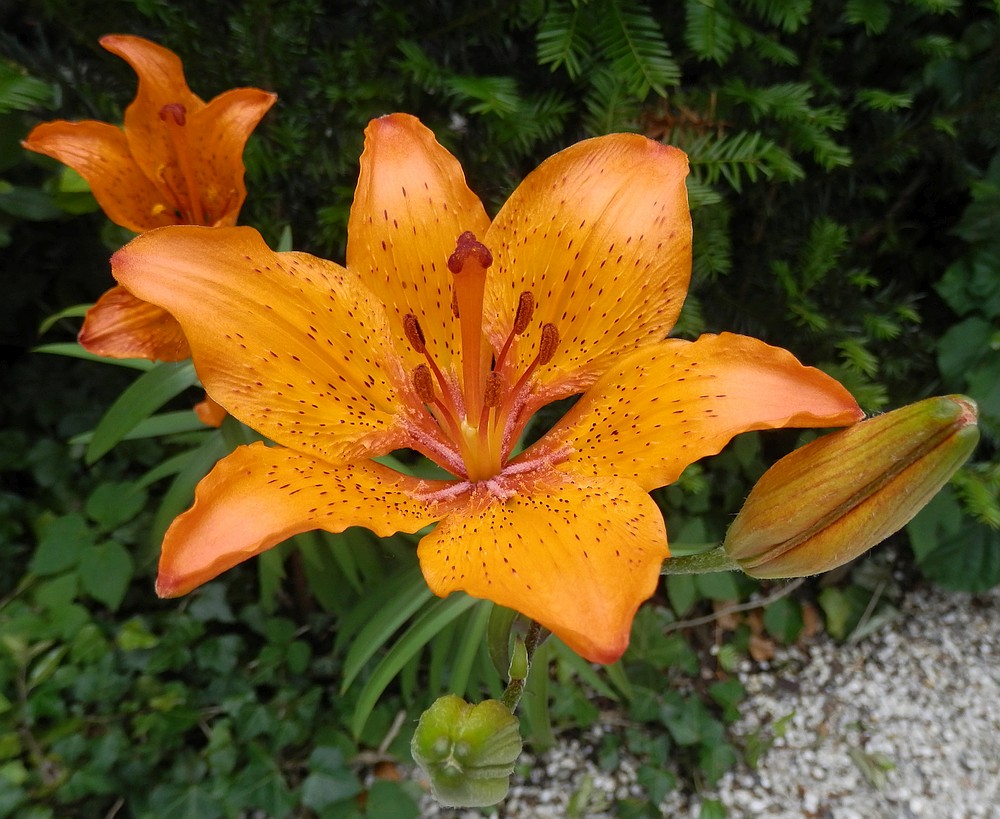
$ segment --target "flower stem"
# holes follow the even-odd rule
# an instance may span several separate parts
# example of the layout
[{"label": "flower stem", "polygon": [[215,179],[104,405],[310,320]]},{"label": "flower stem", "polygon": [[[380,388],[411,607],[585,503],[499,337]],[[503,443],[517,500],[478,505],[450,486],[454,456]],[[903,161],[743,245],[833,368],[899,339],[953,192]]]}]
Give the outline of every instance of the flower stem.
[{"label": "flower stem", "polygon": [[665,575],[678,574],[697,574],[740,569],[739,565],[726,552],[721,545],[704,552],[691,555],[670,558],[662,563],[661,574]]}]

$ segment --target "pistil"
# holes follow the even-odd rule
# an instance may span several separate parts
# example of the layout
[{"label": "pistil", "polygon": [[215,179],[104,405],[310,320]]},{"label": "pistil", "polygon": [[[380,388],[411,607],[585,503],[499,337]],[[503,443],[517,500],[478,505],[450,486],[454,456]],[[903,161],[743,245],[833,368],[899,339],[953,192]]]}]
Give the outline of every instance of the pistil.
[{"label": "pistil", "polygon": [[159,117],[165,124],[186,189],[187,197],[193,223],[199,225],[205,225],[206,223],[198,188],[195,177],[184,131],[186,124],[186,109],[184,105],[179,103],[168,103],[162,107],[159,113]]},{"label": "pistil", "polygon": [[465,398],[466,421],[470,424],[478,423],[483,408],[484,382],[488,374],[492,351],[486,342],[482,327],[483,309],[487,269],[493,263],[492,255],[487,247],[478,241],[472,232],[464,232],[458,239],[456,249],[448,261],[448,267],[454,275],[454,296],[460,323],[462,343],[463,392]]}]

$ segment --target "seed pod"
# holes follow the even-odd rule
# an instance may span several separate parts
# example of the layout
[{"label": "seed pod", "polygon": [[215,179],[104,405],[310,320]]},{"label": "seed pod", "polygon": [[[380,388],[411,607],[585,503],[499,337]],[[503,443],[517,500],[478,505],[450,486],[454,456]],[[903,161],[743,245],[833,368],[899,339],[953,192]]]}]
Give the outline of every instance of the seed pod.
[{"label": "seed pod", "polygon": [[745,573],[758,578],[782,578],[817,574],[847,563],[903,527],[939,490],[970,455],[978,441],[977,408],[972,399],[957,395],[931,398],[876,416],[815,440],[780,460],[759,479],[727,534],[724,547]]},{"label": "seed pod", "polygon": [[496,804],[507,795],[510,777],[522,746],[518,720],[500,700],[489,700],[473,705],[454,695],[447,695],[438,699],[422,714],[411,742],[411,755],[428,777],[433,795],[443,805],[455,807],[478,807]]}]

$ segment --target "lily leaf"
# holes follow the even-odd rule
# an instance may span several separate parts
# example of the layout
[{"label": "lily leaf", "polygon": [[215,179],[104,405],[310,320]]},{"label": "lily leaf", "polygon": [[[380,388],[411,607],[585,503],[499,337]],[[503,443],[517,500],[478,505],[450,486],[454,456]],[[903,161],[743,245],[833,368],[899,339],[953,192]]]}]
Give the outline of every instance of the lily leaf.
[{"label": "lily leaf", "polygon": [[142,421],[146,419],[157,409],[187,388],[198,382],[193,365],[190,361],[175,363],[161,363],[142,375],[125,390],[107,411],[94,431],[84,460],[91,465],[117,444]]},{"label": "lily leaf", "polygon": [[360,693],[356,707],[350,721],[350,729],[355,737],[360,736],[367,720],[382,693],[407,662],[445,627],[479,601],[462,593],[455,593],[448,597],[432,602],[394,645],[388,651],[374,670]]},{"label": "lily leaf", "polygon": [[153,368],[153,363],[144,359],[116,359],[99,356],[89,352],[75,342],[60,342],[41,345],[33,348],[31,352],[60,355],[78,358],[91,361],[116,365],[138,370],[147,371]]}]

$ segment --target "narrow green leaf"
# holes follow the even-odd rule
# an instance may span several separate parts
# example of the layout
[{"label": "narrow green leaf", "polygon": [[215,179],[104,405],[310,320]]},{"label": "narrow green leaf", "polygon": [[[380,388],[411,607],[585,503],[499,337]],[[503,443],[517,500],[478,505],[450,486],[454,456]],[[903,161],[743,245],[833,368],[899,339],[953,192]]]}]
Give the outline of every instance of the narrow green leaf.
[{"label": "narrow green leaf", "polygon": [[112,448],[139,423],[172,398],[198,381],[192,362],[188,360],[176,363],[160,363],[133,382],[110,407],[94,431],[85,459],[88,464],[92,464]]},{"label": "narrow green leaf", "polygon": [[451,691],[459,695],[472,695],[469,684],[474,662],[479,653],[479,649],[484,639],[494,604],[488,601],[477,600],[475,610],[467,620],[465,627],[460,634],[458,650],[452,654],[451,667]]},{"label": "narrow green leaf", "polygon": [[[177,410],[154,415],[139,422],[134,428],[121,438],[121,440],[135,440],[203,430],[208,429],[193,410]],[[86,445],[93,441],[94,431],[87,431],[71,438],[70,443],[76,445]]]},{"label": "narrow green leaf", "polygon": [[61,342],[41,345],[32,348],[32,352],[67,356],[96,362],[116,365],[138,370],[145,371],[152,369],[154,363],[143,359],[116,359],[99,356],[89,352],[75,342]]},{"label": "narrow green leaf", "polygon": [[417,566],[402,573],[379,589],[372,589],[369,607],[374,602],[376,606],[365,620],[365,624],[352,639],[351,645],[344,660],[344,669],[342,674],[341,691],[346,691],[368,660],[387,643],[395,632],[433,596],[423,579]]},{"label": "narrow green leaf", "polygon": [[359,736],[378,699],[392,680],[409,660],[432,640],[441,630],[475,604],[478,600],[461,593],[456,593],[446,598],[432,602],[390,649],[373,671],[360,693],[356,707],[350,721],[350,728],[355,737]]},{"label": "narrow green leaf", "polygon": [[64,309],[44,319],[40,325],[38,331],[38,335],[44,335],[53,326],[59,321],[66,318],[76,318],[84,316],[93,304],[79,304]]}]

